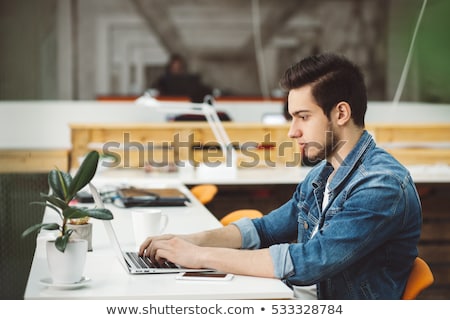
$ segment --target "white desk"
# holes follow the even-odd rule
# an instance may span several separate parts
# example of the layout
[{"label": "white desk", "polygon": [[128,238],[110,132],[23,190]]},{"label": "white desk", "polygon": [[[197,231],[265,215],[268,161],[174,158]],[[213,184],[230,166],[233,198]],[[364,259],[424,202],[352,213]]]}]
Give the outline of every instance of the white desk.
[{"label": "white desk", "polygon": [[[39,280],[49,276],[46,260],[45,249],[45,242],[49,235],[43,232],[38,236],[36,249],[24,297],[26,299],[171,299],[288,299],[293,297],[292,291],[279,280],[244,276],[236,276],[231,281],[223,282],[193,281],[175,280],[175,274],[129,275],[122,267],[114,254],[101,221],[92,219],[93,227],[93,251],[88,253],[85,271],[85,276],[91,279],[84,287],[70,290],[47,287],[41,284]],[[189,207],[164,207],[163,211],[169,215],[169,222],[166,231],[170,233],[187,233],[220,227],[221,225],[214,216],[191,195],[186,187],[178,185],[190,196],[193,205]],[[136,247],[133,237],[130,209],[122,209],[108,204],[114,215],[113,225],[123,249]],[[149,186],[159,185],[163,182],[143,183],[142,179],[135,180],[129,179],[125,183]],[[95,177],[94,184],[100,188],[105,183],[112,183],[111,179],[102,179]],[[44,221],[50,221],[56,218],[56,213],[48,209],[45,214]],[[115,182],[122,181],[116,178]],[[173,182],[169,186],[175,186]]]}]

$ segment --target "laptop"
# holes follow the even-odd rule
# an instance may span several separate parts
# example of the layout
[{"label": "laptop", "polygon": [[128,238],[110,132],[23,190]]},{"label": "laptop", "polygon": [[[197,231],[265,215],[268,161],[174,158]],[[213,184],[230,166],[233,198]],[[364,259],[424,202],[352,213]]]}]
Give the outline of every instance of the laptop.
[{"label": "laptop", "polygon": [[[190,272],[197,272],[216,271],[212,269],[197,269],[185,268],[176,264],[167,261],[161,265],[156,265],[148,258],[139,256],[137,252],[131,251],[123,251],[120,246],[119,242],[110,220],[102,220],[108,237],[115,253],[119,261],[126,271],[131,274],[152,274]],[[104,208],[104,204],[96,188],[92,184],[88,184],[95,203],[98,208]]]}]

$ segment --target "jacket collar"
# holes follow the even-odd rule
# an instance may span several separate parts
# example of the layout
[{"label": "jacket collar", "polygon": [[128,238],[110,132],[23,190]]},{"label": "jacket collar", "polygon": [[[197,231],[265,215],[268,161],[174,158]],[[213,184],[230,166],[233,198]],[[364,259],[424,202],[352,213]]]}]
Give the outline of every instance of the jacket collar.
[{"label": "jacket collar", "polygon": [[[343,161],[336,173],[329,186],[329,190],[331,191],[339,187],[339,186],[354,169],[362,160],[367,152],[369,150],[375,147],[375,142],[370,134],[365,130],[364,130],[359,140],[355,146],[352,150]],[[332,172],[333,168],[330,163],[324,161],[318,166],[321,166],[319,175],[312,181],[313,187],[318,188],[326,184],[327,179]]]}]

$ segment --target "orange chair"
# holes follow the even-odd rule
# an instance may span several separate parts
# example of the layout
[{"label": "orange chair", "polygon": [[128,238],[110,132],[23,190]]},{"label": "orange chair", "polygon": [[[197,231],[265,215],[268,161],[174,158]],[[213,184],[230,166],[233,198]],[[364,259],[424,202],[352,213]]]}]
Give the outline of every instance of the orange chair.
[{"label": "orange chair", "polygon": [[432,272],[428,265],[424,260],[419,257],[418,256],[415,260],[404,291],[402,299],[405,300],[412,300],[416,298],[422,291],[430,286],[434,281],[434,277]]},{"label": "orange chair", "polygon": [[193,195],[204,205],[207,204],[212,201],[216,194],[217,194],[218,190],[217,186],[212,184],[202,184],[192,187],[190,190]]},{"label": "orange chair", "polygon": [[223,226],[225,226],[233,222],[245,217],[252,219],[255,218],[259,218],[263,216],[263,215],[259,210],[251,209],[240,209],[231,212],[224,216],[220,221],[221,222]]}]

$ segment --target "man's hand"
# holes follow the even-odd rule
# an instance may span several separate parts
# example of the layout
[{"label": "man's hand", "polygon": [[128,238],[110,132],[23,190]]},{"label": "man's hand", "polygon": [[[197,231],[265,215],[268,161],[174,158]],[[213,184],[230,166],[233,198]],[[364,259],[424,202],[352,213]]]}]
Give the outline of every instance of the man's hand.
[{"label": "man's hand", "polygon": [[203,268],[200,257],[202,248],[192,243],[183,237],[168,234],[165,235],[147,238],[140,247],[139,254],[142,255],[147,256],[154,262],[159,264],[165,261],[169,261],[180,265],[184,267],[193,268]]},{"label": "man's hand", "polygon": [[206,267],[201,262],[201,253],[203,248],[197,246],[186,240],[176,236],[172,236],[172,237],[153,239],[145,252],[145,255],[150,257],[151,260],[160,263],[166,261],[166,260],[187,268],[201,268]]}]

